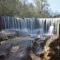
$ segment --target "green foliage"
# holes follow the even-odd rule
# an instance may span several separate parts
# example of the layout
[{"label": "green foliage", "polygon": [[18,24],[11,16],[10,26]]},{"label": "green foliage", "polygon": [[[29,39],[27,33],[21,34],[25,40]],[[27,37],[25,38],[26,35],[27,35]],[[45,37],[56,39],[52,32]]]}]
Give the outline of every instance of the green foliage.
[{"label": "green foliage", "polygon": [[21,17],[50,17],[47,7],[48,7],[47,4],[46,0],[33,0],[33,2],[31,3],[28,2],[28,0],[0,0],[0,17],[1,15],[8,16],[14,16],[18,17],[16,16]]},{"label": "green foliage", "polygon": [[3,15],[14,16],[14,15],[16,12],[16,7],[17,1],[15,0],[0,0],[0,15]]},{"label": "green foliage", "polygon": [[48,9],[49,5],[47,4],[47,0],[34,0],[37,10],[36,9],[37,13],[38,11],[39,17],[50,17],[49,10]]}]

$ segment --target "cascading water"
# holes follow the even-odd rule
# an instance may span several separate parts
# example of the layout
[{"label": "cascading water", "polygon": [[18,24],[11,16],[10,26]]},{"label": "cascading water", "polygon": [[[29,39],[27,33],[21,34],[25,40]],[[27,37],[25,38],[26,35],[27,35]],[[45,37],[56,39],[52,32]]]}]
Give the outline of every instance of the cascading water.
[{"label": "cascading water", "polygon": [[25,31],[31,33],[29,34],[42,33],[48,32],[49,28],[50,24],[51,26],[51,21],[47,22],[49,21],[45,19],[35,18],[16,18],[5,16],[0,16],[0,24],[1,22],[0,27],[1,27],[0,30],[3,29],[1,30],[6,29],[16,29],[20,31]]}]

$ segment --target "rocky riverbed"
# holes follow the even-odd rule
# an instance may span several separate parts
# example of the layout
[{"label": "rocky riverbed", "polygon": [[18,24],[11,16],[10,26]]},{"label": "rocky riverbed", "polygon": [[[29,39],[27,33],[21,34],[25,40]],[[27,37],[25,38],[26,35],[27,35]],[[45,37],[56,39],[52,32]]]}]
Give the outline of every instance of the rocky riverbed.
[{"label": "rocky riverbed", "polygon": [[[60,42],[57,42],[57,41],[59,41],[60,39],[59,37],[56,36],[52,36],[52,37],[47,38],[46,40],[41,40],[40,38],[38,39],[37,40],[33,38],[30,38],[30,37],[15,37],[15,38],[9,39],[7,41],[1,41],[1,44],[0,44],[0,60],[49,60],[48,57],[50,57],[47,54],[49,54],[50,53],[50,51],[48,52],[49,47],[50,48],[50,45],[53,45],[56,42],[56,45],[59,46],[59,47],[57,47],[58,49],[57,50],[58,53],[57,53],[59,57],[56,58],[60,58],[59,54],[60,54],[59,48],[60,49]],[[56,46],[55,45],[53,47],[51,47],[51,49]],[[54,50],[51,51],[52,53],[53,51],[55,52]],[[54,56],[56,56],[56,54]],[[51,42],[49,43],[49,42]],[[36,49],[38,49],[36,50]],[[39,50],[37,51],[37,50]],[[39,53],[41,53],[39,54]],[[52,56],[52,54],[51,55]],[[36,41],[35,40],[36,40]],[[53,60],[54,60],[54,59]]]},{"label": "rocky riverbed", "polygon": [[35,55],[32,51],[32,47],[31,49],[33,42],[34,39],[33,38],[25,37],[14,37],[16,38],[5,40],[7,41],[1,41],[0,50],[0,60],[33,60],[31,59],[36,60],[38,60],[34,58],[36,57],[40,60],[40,58]]}]

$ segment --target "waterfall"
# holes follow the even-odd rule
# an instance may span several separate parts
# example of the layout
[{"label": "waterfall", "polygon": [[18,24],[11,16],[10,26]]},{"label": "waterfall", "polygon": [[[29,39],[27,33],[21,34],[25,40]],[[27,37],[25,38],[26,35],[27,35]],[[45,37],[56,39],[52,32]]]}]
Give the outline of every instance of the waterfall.
[{"label": "waterfall", "polygon": [[47,32],[51,35],[53,35],[54,27],[52,24],[49,28],[49,32]]},{"label": "waterfall", "polygon": [[48,31],[49,29],[49,27],[51,23],[50,19],[48,23],[48,20],[47,19],[43,19],[42,17],[42,19],[38,18],[17,18],[5,16],[1,16],[0,19],[1,17],[0,23],[2,21],[3,24],[0,26],[3,26],[2,29],[2,31],[4,26],[4,30],[5,29],[17,29],[21,31],[25,31],[31,33],[31,34],[38,33],[44,33]]}]

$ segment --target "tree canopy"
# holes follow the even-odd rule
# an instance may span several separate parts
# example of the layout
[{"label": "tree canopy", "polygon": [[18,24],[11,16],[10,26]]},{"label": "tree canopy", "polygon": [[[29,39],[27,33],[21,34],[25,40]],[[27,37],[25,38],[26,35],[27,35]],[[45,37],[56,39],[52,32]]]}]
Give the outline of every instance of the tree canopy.
[{"label": "tree canopy", "polygon": [[12,16],[25,17],[50,17],[50,13],[49,12],[47,0],[32,0],[32,2],[29,2],[29,0],[0,0],[0,16]]}]

